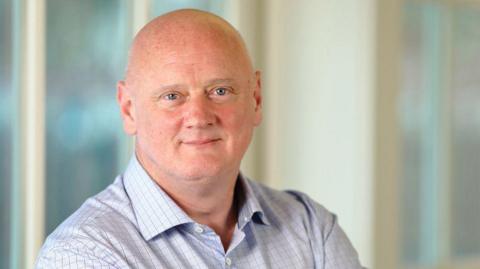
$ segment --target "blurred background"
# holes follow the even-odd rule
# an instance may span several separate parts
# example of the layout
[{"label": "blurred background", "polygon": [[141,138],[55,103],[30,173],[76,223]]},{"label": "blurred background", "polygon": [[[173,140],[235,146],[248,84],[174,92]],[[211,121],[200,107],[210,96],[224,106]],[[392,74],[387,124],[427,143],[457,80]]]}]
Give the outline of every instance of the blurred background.
[{"label": "blurred background", "polygon": [[0,223],[0,268],[31,268],[44,238],[88,197],[100,191],[122,172],[132,152],[132,139],[123,134],[118,109],[115,102],[116,81],[122,78],[129,45],[135,32],[150,19],[170,10],[189,7],[211,11],[230,21],[244,36],[256,66],[263,74],[264,120],[242,165],[242,170],[252,178],[279,189],[297,189],[305,192],[339,216],[339,221],[358,250],[362,263],[370,268],[429,269],[480,268],[480,36],[480,0],[298,0],[42,0],[0,0]]}]

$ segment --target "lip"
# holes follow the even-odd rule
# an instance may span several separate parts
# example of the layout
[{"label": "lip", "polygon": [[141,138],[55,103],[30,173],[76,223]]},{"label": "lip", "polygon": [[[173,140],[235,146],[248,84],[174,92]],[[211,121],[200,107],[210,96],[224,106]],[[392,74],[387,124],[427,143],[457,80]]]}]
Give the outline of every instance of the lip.
[{"label": "lip", "polygon": [[187,145],[198,146],[211,144],[221,140],[222,139],[216,138],[214,139],[201,139],[191,140],[183,141],[182,143]]}]

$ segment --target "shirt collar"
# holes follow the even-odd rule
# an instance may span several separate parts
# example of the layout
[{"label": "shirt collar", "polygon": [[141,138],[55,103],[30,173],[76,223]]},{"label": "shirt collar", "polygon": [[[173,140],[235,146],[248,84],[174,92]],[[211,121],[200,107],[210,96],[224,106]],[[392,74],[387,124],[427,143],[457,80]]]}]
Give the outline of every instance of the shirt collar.
[{"label": "shirt collar", "polygon": [[236,202],[239,207],[238,220],[238,226],[241,230],[250,221],[258,222],[266,225],[270,225],[270,222],[265,214],[265,212],[252,188],[252,183],[249,179],[245,177],[240,173],[239,175],[235,192],[235,196]]},{"label": "shirt collar", "polygon": [[[174,227],[188,223],[196,222],[188,216],[171,198],[159,185],[154,182],[141,165],[134,154],[124,174],[124,183],[126,191],[131,201],[133,210],[135,214],[141,234],[147,241],[160,234]],[[252,188],[250,180],[246,178],[240,173],[237,181],[235,193],[235,201],[239,207],[238,220],[238,226],[241,230],[250,221],[258,222],[267,225],[271,225],[265,214]]]},{"label": "shirt collar", "polygon": [[129,195],[141,234],[147,241],[169,229],[187,223],[192,223],[194,222],[151,178],[138,161],[134,154],[124,174],[124,183],[126,191]]}]

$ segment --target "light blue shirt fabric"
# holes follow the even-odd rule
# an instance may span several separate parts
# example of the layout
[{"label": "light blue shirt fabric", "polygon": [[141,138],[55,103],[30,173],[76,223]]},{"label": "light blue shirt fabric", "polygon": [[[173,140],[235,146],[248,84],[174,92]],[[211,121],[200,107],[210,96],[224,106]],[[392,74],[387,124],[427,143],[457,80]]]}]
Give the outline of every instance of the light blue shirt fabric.
[{"label": "light blue shirt fabric", "polygon": [[41,250],[35,268],[215,268],[289,268],[356,269],[361,268],[356,252],[338,224],[336,217],[303,193],[292,191],[283,192],[274,190],[239,175],[237,185],[241,187],[236,199],[240,196],[238,220],[229,248],[225,252],[219,236],[207,226],[196,223],[150,178],[134,156],[126,171],[102,192],[89,199],[71,216],[58,227],[47,239]]}]

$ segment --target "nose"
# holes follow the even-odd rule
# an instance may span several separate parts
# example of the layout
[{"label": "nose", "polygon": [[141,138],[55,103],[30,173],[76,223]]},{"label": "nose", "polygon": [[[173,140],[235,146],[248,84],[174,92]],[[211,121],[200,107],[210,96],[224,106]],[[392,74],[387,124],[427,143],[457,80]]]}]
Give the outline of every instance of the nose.
[{"label": "nose", "polygon": [[215,114],[213,110],[213,105],[204,94],[196,96],[190,96],[189,100],[185,103],[184,119],[184,123],[187,128],[205,128],[214,125],[216,118]]}]

